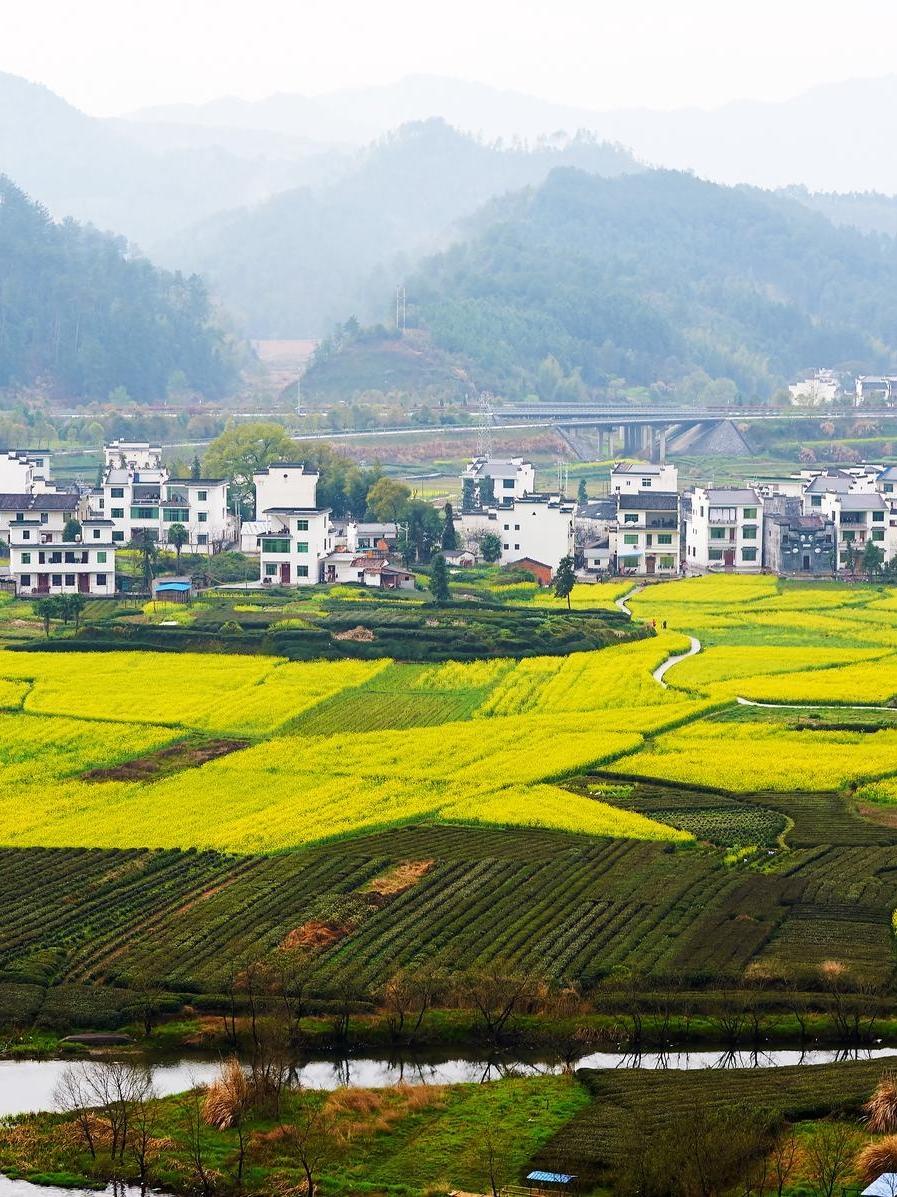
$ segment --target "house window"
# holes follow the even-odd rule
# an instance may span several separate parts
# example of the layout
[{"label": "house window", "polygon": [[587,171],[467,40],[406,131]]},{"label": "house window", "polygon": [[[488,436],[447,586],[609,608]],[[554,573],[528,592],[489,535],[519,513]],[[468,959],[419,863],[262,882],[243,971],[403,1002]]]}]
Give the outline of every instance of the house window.
[{"label": "house window", "polygon": [[638,533],[628,533],[624,535],[623,540],[625,545],[639,545],[639,537]]},{"label": "house window", "polygon": [[666,570],[671,570],[674,568],[675,558],[669,555],[662,555],[659,559],[659,568]]},{"label": "house window", "polygon": [[67,586],[71,586],[75,585],[75,574],[71,573],[65,574],[65,583]]},{"label": "house window", "polygon": [[124,508],[111,508],[111,518],[116,519],[120,519],[124,518]]},{"label": "house window", "polygon": [[124,499],[124,488],[120,487],[112,487],[110,491],[110,498]]},{"label": "house window", "polygon": [[504,489],[509,489],[513,488],[514,484],[514,479],[504,479],[502,483]]},{"label": "house window", "polygon": [[97,564],[105,564],[107,560],[107,554],[105,550],[103,551],[98,551],[96,556],[96,560]]},{"label": "house window", "polygon": [[309,569],[307,565],[297,565],[296,570],[298,577],[309,577]]},{"label": "house window", "polygon": [[642,478],[641,483],[642,488],[645,489],[651,488],[652,484],[652,479],[648,478]]},{"label": "house window", "polygon": [[197,541],[198,545],[203,545],[203,546],[208,544],[208,533],[200,533],[197,537]]},{"label": "house window", "polygon": [[131,519],[152,520],[158,518],[158,509],[154,507],[144,506],[131,506]]},{"label": "house window", "polygon": [[101,536],[101,529],[94,529],[92,534],[94,539],[99,539]]},{"label": "house window", "polygon": [[199,490],[197,493],[197,501],[202,502],[207,501],[207,490]]},{"label": "house window", "polygon": [[520,547],[520,545],[519,544],[515,544],[514,547],[515,551],[519,551]]},{"label": "house window", "polygon": [[41,524],[45,524],[49,522],[49,517],[47,512],[41,512],[40,515],[40,520]]},{"label": "house window", "polygon": [[744,539],[756,539],[757,535],[757,525],[744,525],[742,529],[742,535]]},{"label": "house window", "polygon": [[31,564],[31,552],[21,552],[21,564]]},{"label": "house window", "polygon": [[509,551],[510,547],[509,543],[504,543],[502,548],[506,551]]},{"label": "house window", "polygon": [[755,520],[757,517],[757,507],[745,507],[743,510],[743,518],[747,520]]},{"label": "house window", "polygon": [[657,537],[657,541],[658,545],[672,545],[672,534],[666,533],[660,533]]},{"label": "house window", "polygon": [[63,557],[61,552],[51,552],[49,556],[49,561],[51,564],[58,563],[62,563]]},{"label": "house window", "polygon": [[884,511],[873,511],[872,516],[873,522],[884,522]]},{"label": "house window", "polygon": [[519,524],[515,524],[514,526],[514,530],[517,531],[521,530],[520,529],[520,525]]},{"label": "house window", "polygon": [[290,553],[290,542],[288,538],[281,538],[263,537],[262,542],[262,551],[268,553]]},{"label": "house window", "polygon": [[845,543],[851,543],[855,538],[855,532],[848,530],[842,531],[842,538]]},{"label": "house window", "polygon": [[96,582],[98,586],[103,587],[107,586],[107,576],[104,572],[96,575]]},{"label": "house window", "polygon": [[884,541],[885,534],[883,529],[873,529],[871,532],[871,540],[878,542]]},{"label": "house window", "polygon": [[503,528],[504,531],[506,531],[510,530],[510,525],[504,525]]},{"label": "house window", "polygon": [[199,512],[198,515],[198,522],[203,523],[208,523],[208,512]]},{"label": "house window", "polygon": [[21,577],[21,585],[24,587],[31,587],[31,579],[30,574],[23,574]]},{"label": "house window", "polygon": [[883,484],[883,489],[885,493],[893,493],[893,484],[888,482]]},{"label": "house window", "polygon": [[709,551],[709,561],[721,561],[723,558],[723,550],[711,548]]},{"label": "house window", "polygon": [[23,540],[30,540],[30,530],[23,530],[21,535]]},{"label": "house window", "polygon": [[638,523],[638,517],[637,513],[624,513],[624,523]]},{"label": "house window", "polygon": [[121,531],[112,531],[112,541],[117,543],[124,541],[124,533]]},{"label": "house window", "polygon": [[62,586],[62,574],[51,574],[51,581],[52,585],[57,586]]},{"label": "house window", "polygon": [[822,503],[822,495],[812,495],[811,498],[811,506],[816,507],[821,507]]},{"label": "house window", "polygon": [[721,540],[726,539],[727,533],[726,528],[716,527],[710,527],[710,540]]},{"label": "house window", "polygon": [[265,576],[276,576],[278,571],[278,567],[276,563],[266,563],[265,568]]},{"label": "house window", "polygon": [[307,542],[297,542],[296,549],[297,553],[307,553],[309,547]]},{"label": "house window", "polygon": [[[189,509],[185,508],[164,508],[163,515],[164,522],[171,523],[177,522],[184,523],[189,520]],[[142,516],[137,518],[151,518],[151,516]]]},{"label": "house window", "polygon": [[306,519],[298,519],[296,522],[296,530],[301,532],[302,531],[308,531],[309,527],[309,521]]},{"label": "house window", "polygon": [[743,562],[754,562],[757,558],[757,547],[744,547],[741,554]]}]

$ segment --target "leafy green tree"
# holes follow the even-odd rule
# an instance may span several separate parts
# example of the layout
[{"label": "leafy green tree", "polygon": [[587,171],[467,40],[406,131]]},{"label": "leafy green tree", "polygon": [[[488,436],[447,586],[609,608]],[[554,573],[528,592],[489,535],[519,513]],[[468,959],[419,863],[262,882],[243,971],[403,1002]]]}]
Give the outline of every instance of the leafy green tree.
[{"label": "leafy green tree", "polygon": [[434,600],[438,603],[449,601],[450,595],[447,564],[442,554],[438,552],[432,560],[429,582],[429,588]]},{"label": "leafy green tree", "polygon": [[168,543],[174,546],[178,563],[180,562],[181,552],[184,546],[188,542],[189,536],[188,530],[181,522],[175,522],[170,527],[168,531]]},{"label": "leafy green tree", "polygon": [[580,506],[584,506],[588,503],[589,499],[586,481],[583,477],[579,481],[577,493],[577,501]]},{"label": "leafy green tree", "polygon": [[158,547],[156,539],[149,529],[136,529],[132,535],[130,547],[139,553],[140,560],[141,578],[144,591],[150,592],[154,575],[154,567],[158,557]]},{"label": "leafy green tree", "polygon": [[386,477],[381,477],[371,487],[366,495],[368,509],[378,521],[393,521],[397,523],[404,518],[405,510],[410,500],[411,492],[407,485]]},{"label": "leafy green tree", "polygon": [[210,444],[205,457],[205,468],[210,476],[226,478],[229,483],[232,499],[242,509],[251,510],[254,502],[253,475],[278,460],[292,460],[295,456],[296,446],[282,425],[270,422],[255,422],[229,426]]},{"label": "leafy green tree", "polygon": [[455,528],[452,505],[450,502],[446,502],[444,510],[444,519],[441,540],[441,548],[444,550],[456,550],[459,546],[458,534]]},{"label": "leafy green tree", "polygon": [[202,476],[202,468],[199,456],[195,453],[190,469],[190,476],[191,480],[196,481],[200,480]]},{"label": "leafy green tree", "polygon": [[493,533],[486,533],[482,538],[480,545],[480,553],[484,560],[489,563],[494,563],[498,561],[501,555],[502,549],[500,538]]},{"label": "leafy green tree", "polygon": [[79,593],[59,595],[59,606],[63,622],[67,625],[70,620],[74,623],[75,631],[79,629],[82,615],[87,602],[85,596]]},{"label": "leafy green tree", "polygon": [[407,502],[402,516],[404,523],[399,535],[400,550],[407,564],[414,562],[424,563],[428,561],[434,548],[439,542],[442,530],[442,522],[438,513],[432,505],[422,500],[414,499]]},{"label": "leafy green tree", "polygon": [[573,557],[565,556],[559,563],[553,581],[554,594],[559,598],[566,598],[569,610],[571,606],[570,596],[576,581],[575,577]]},{"label": "leafy green tree", "polygon": [[466,512],[471,511],[475,508],[476,504],[475,484],[472,478],[465,477],[462,481],[462,511]]},{"label": "leafy green tree", "polygon": [[66,521],[63,530],[63,541],[73,542],[79,539],[82,533],[82,528],[81,524],[77,519],[71,518]]},{"label": "leafy green tree", "polygon": [[52,596],[35,600],[32,605],[35,613],[42,621],[46,638],[49,638],[51,621],[61,617],[59,605],[56,596]]},{"label": "leafy green tree", "polygon": [[884,559],[884,552],[874,541],[868,540],[863,551],[861,562],[863,571],[870,580],[880,575]]}]

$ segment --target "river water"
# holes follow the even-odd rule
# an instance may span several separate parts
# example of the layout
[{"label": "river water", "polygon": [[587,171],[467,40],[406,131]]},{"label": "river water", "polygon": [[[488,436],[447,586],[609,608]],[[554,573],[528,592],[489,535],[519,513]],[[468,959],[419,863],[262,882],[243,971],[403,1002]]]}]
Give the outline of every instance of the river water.
[{"label": "river water", "polygon": [[[563,1067],[559,1062],[534,1059],[520,1060],[499,1057],[491,1060],[458,1058],[440,1059],[408,1056],[403,1059],[349,1058],[309,1061],[296,1069],[294,1081],[307,1087],[330,1090],[349,1085],[374,1089],[399,1084],[439,1084],[480,1083],[509,1075],[534,1075],[559,1073]],[[852,1059],[870,1059],[897,1055],[895,1047],[850,1050],[780,1049],[749,1051],[724,1051],[717,1049],[654,1051],[637,1054],[610,1051],[593,1053],[576,1060],[575,1067],[603,1068],[682,1069],[766,1068],[800,1064],[810,1066]],[[66,1068],[85,1068],[85,1061],[43,1060],[0,1061],[0,1117],[54,1108],[54,1088]],[[162,1096],[180,1092],[215,1079],[220,1067],[217,1060],[194,1058],[151,1064],[155,1089]]]}]

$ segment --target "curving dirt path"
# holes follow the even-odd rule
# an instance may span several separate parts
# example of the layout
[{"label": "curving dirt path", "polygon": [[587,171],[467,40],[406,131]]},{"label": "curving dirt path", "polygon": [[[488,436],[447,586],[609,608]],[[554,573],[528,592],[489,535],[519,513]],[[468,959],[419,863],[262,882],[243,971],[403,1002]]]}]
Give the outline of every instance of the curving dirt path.
[{"label": "curving dirt path", "polygon": [[653,673],[654,680],[658,682],[663,688],[669,688],[668,684],[664,680],[664,676],[669,669],[674,665],[700,652],[702,647],[700,640],[693,636],[689,635],[690,646],[686,652],[669,657],[656,668]]},{"label": "curving dirt path", "polygon": [[738,696],[735,700],[737,704],[771,709],[806,710],[836,710],[840,709],[851,710],[882,711],[897,712],[897,707],[884,705],[834,703],[835,702],[797,703],[776,703],[751,700]]}]

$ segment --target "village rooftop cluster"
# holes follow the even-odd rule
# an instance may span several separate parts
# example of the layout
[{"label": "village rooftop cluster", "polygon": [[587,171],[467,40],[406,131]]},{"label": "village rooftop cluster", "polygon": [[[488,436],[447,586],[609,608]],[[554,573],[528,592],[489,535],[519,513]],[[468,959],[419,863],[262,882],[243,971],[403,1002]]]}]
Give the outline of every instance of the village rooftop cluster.
[{"label": "village rooftop cluster", "polygon": [[[580,580],[594,580],[611,574],[666,577],[720,571],[740,573],[773,572],[783,576],[822,577],[854,572],[871,551],[881,563],[897,556],[897,467],[868,463],[835,468],[806,468],[789,478],[737,487],[696,486],[680,493],[675,465],[625,461],[612,467],[608,495],[579,504],[563,494],[536,491],[534,466],[522,458],[498,459],[479,457],[470,462],[461,477],[460,506],[455,521],[459,547],[444,552],[448,564],[461,568],[479,563],[488,536],[498,565],[523,567],[547,585],[563,559],[573,557]],[[259,557],[258,587],[358,583],[382,589],[413,589],[415,577],[397,555],[400,529],[395,522],[339,521],[317,503],[318,474],[297,462],[275,462],[254,474],[255,519],[241,523],[229,510],[226,478],[173,478],[163,464],[160,446],[117,441],[105,446],[101,484],[86,491],[54,484],[49,451],[11,450],[0,457],[0,533],[11,550],[6,585],[22,596],[73,593],[102,596],[116,594],[116,552],[142,535],[159,544],[209,556],[234,547]]]}]

